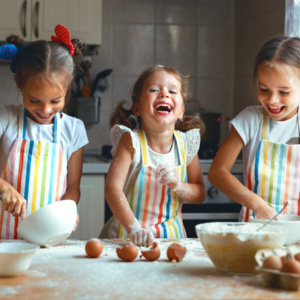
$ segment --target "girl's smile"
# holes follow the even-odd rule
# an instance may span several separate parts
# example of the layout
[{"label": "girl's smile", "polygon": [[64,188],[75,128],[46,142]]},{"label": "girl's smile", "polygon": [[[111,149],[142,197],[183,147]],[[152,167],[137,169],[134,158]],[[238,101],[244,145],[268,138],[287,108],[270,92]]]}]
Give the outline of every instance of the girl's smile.
[{"label": "girl's smile", "polygon": [[146,126],[153,129],[153,126],[158,126],[161,130],[163,125],[174,127],[177,120],[182,118],[184,111],[183,98],[181,92],[181,83],[172,75],[163,70],[159,70],[151,74],[146,80],[143,86],[143,90],[138,103],[138,110],[141,117],[143,130]]},{"label": "girl's smile", "polygon": [[65,104],[65,92],[61,86],[54,86],[44,82],[39,82],[34,84],[29,84],[27,88],[22,89],[23,101],[24,106],[27,110],[30,118],[36,122],[40,124],[49,124],[53,123],[54,116],[62,110]]},{"label": "girl's smile", "polygon": [[279,65],[274,66],[266,63],[262,63],[258,69],[258,97],[259,101],[264,108],[272,119],[280,121],[288,120],[296,114],[300,101],[300,91],[299,84],[294,81],[298,80],[296,74],[297,70],[293,70],[292,68],[287,69]]}]

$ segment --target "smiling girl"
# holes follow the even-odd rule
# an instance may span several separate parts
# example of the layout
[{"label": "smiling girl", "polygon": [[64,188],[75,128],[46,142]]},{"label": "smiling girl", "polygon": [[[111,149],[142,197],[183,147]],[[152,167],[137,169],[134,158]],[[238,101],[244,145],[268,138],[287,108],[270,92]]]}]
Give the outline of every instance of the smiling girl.
[{"label": "smiling girl", "polygon": [[[254,72],[254,81],[258,91],[258,99],[261,105],[248,107],[231,121],[231,131],[228,137],[221,146],[214,160],[209,173],[209,179],[212,184],[232,199],[243,205],[239,220],[248,221],[249,217],[254,214],[256,218],[269,219],[284,206],[288,200],[288,205],[284,212],[285,214],[300,215],[300,146],[299,142],[300,124],[300,113],[299,109],[300,99],[300,38],[279,37],[273,38],[263,45],[256,58]],[[245,186],[235,179],[230,170],[241,150],[242,151]],[[291,139],[298,141],[298,144],[291,144]]]},{"label": "smiling girl", "polygon": [[206,194],[204,181],[198,158],[198,153],[200,142],[200,129],[204,127],[200,120],[192,117],[184,117],[184,105],[187,95],[187,79],[172,68],[161,66],[154,66],[144,71],[134,85],[132,96],[132,106],[130,110],[125,110],[121,102],[111,117],[111,138],[113,146],[112,153],[114,158],[108,171],[105,188],[105,196],[114,215],[105,226],[100,235],[101,238],[129,237],[131,241],[140,246],[150,246],[155,238],[181,238],[186,236],[181,215],[183,201],[196,204],[203,202]]},{"label": "smiling girl", "polygon": [[72,79],[77,56],[81,54],[80,41],[76,40],[70,41],[68,29],[59,24],[55,29],[57,36],[52,38],[53,41],[36,41],[26,45],[18,36],[12,36],[7,39],[8,44],[1,46],[1,58],[12,61],[11,69],[15,74],[15,81],[22,96],[23,104],[18,106],[13,105],[0,107],[0,167],[1,171],[0,186],[0,193],[2,202],[0,208],[0,239],[18,239],[17,227],[20,221],[38,209],[55,201],[70,199],[78,203],[80,196],[79,188],[82,169],[82,162],[83,148],[88,142],[86,132],[82,121],[71,117],[61,112],[65,105],[66,98]]}]

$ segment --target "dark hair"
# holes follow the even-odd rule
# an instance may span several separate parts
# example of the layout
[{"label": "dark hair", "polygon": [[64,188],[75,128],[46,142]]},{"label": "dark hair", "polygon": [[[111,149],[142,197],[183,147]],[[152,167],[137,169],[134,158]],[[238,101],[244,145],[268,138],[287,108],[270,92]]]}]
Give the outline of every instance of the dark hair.
[{"label": "dark hair", "polygon": [[[176,70],[174,68],[160,65],[156,65],[149,68],[144,71],[139,77],[135,83],[132,92],[132,103],[138,103],[142,92],[144,83],[149,76],[155,72],[160,70],[164,71],[173,76],[181,83],[181,93],[183,100],[183,105],[185,105],[187,99],[191,96],[189,92],[188,81],[188,77],[181,74]],[[116,109],[112,114],[110,120],[110,125],[111,127],[117,124],[126,126],[133,129],[137,126],[135,118],[131,118],[132,114],[131,110],[124,107],[126,101],[121,101],[118,105]],[[195,117],[189,116],[184,116],[182,121],[177,121],[175,125],[175,129],[184,132],[198,127],[202,135],[204,132],[204,123],[199,119]],[[141,121],[139,118],[139,123]]]},{"label": "dark hair", "polygon": [[19,37],[15,35],[12,35],[7,38],[7,43],[14,44],[19,49],[21,49],[14,58],[14,69],[16,73],[16,79],[18,87],[21,88],[25,85],[27,80],[33,76],[55,85],[57,81],[57,76],[65,76],[65,84],[69,87],[74,75],[75,68],[83,58],[83,52],[85,49],[85,44],[77,39],[72,39],[71,41],[75,49],[75,53],[72,57],[67,46],[56,42],[40,40],[27,44],[23,47],[24,41]]},{"label": "dark hair", "polygon": [[300,68],[300,38],[296,37],[279,36],[277,37],[273,37],[262,46],[255,59],[254,71],[253,78],[254,83],[256,83],[258,75],[258,71],[259,65],[263,62],[275,63],[279,63],[287,65],[293,67]]}]

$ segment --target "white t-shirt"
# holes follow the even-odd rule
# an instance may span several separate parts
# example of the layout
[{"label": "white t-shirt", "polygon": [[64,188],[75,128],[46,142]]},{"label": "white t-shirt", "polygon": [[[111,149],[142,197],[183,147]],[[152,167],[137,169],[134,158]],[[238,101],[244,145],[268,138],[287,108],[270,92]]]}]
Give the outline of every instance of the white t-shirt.
[{"label": "white t-shirt", "polygon": [[[242,111],[231,121],[229,127],[234,126],[244,142],[244,146],[242,150],[243,164],[243,171],[244,179],[246,179],[248,175],[250,169],[262,137],[263,118],[263,114],[264,108],[261,106],[251,106],[246,108]],[[270,118],[270,129],[269,140],[272,142],[282,143],[286,143],[290,138],[295,137],[299,137],[298,114],[297,114],[288,120],[284,121],[277,121]]]},{"label": "white t-shirt", "polygon": [[[18,118],[20,106],[10,105],[4,105],[0,107],[0,174],[1,174],[13,144],[17,137],[18,133]],[[78,119],[62,113],[60,125],[61,129],[60,145],[61,145],[63,155],[68,162],[73,152],[88,144],[88,139],[84,125],[82,121]],[[40,141],[53,142],[53,124],[42,125],[35,122],[28,117],[27,118],[26,139]]]},{"label": "white t-shirt", "polygon": [[[138,130],[132,130],[126,126],[120,125],[114,125],[111,130],[111,139],[113,147],[111,152],[114,157],[121,137],[126,131],[130,133],[134,150],[134,156],[128,174],[124,188],[125,195],[127,194],[135,182],[141,168],[142,164],[142,154],[140,140]],[[186,155],[186,164],[188,165],[197,154],[200,146],[200,133],[199,129],[194,129],[184,132],[177,131],[183,143]],[[163,164],[167,164],[176,167],[179,163],[178,155],[175,138],[174,138],[172,147],[169,153],[165,154],[160,154],[155,152],[148,147],[148,151],[149,155],[148,160],[148,164],[153,167],[156,167]]]}]

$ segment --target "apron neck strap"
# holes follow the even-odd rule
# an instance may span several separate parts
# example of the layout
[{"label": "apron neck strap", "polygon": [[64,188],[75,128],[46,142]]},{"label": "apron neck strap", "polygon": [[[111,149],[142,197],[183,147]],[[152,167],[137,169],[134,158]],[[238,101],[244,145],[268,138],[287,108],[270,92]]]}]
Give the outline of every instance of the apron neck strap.
[{"label": "apron neck strap", "polygon": [[[185,152],[182,140],[179,135],[177,131],[174,131],[174,135],[176,143],[178,155],[179,163],[179,165],[184,164],[182,165],[186,165],[186,161]],[[148,156],[149,158],[148,151],[147,138],[145,133],[144,131],[140,129],[139,132],[139,136],[141,141],[142,155],[143,165],[148,165]]]},{"label": "apron neck strap", "polygon": [[[27,112],[26,107],[25,109],[23,105],[21,105],[19,110],[18,127],[18,137],[24,139],[26,139],[27,118]],[[53,135],[54,136],[53,141],[54,143],[58,143],[60,140],[60,113],[56,113],[56,114],[54,118]]]}]

